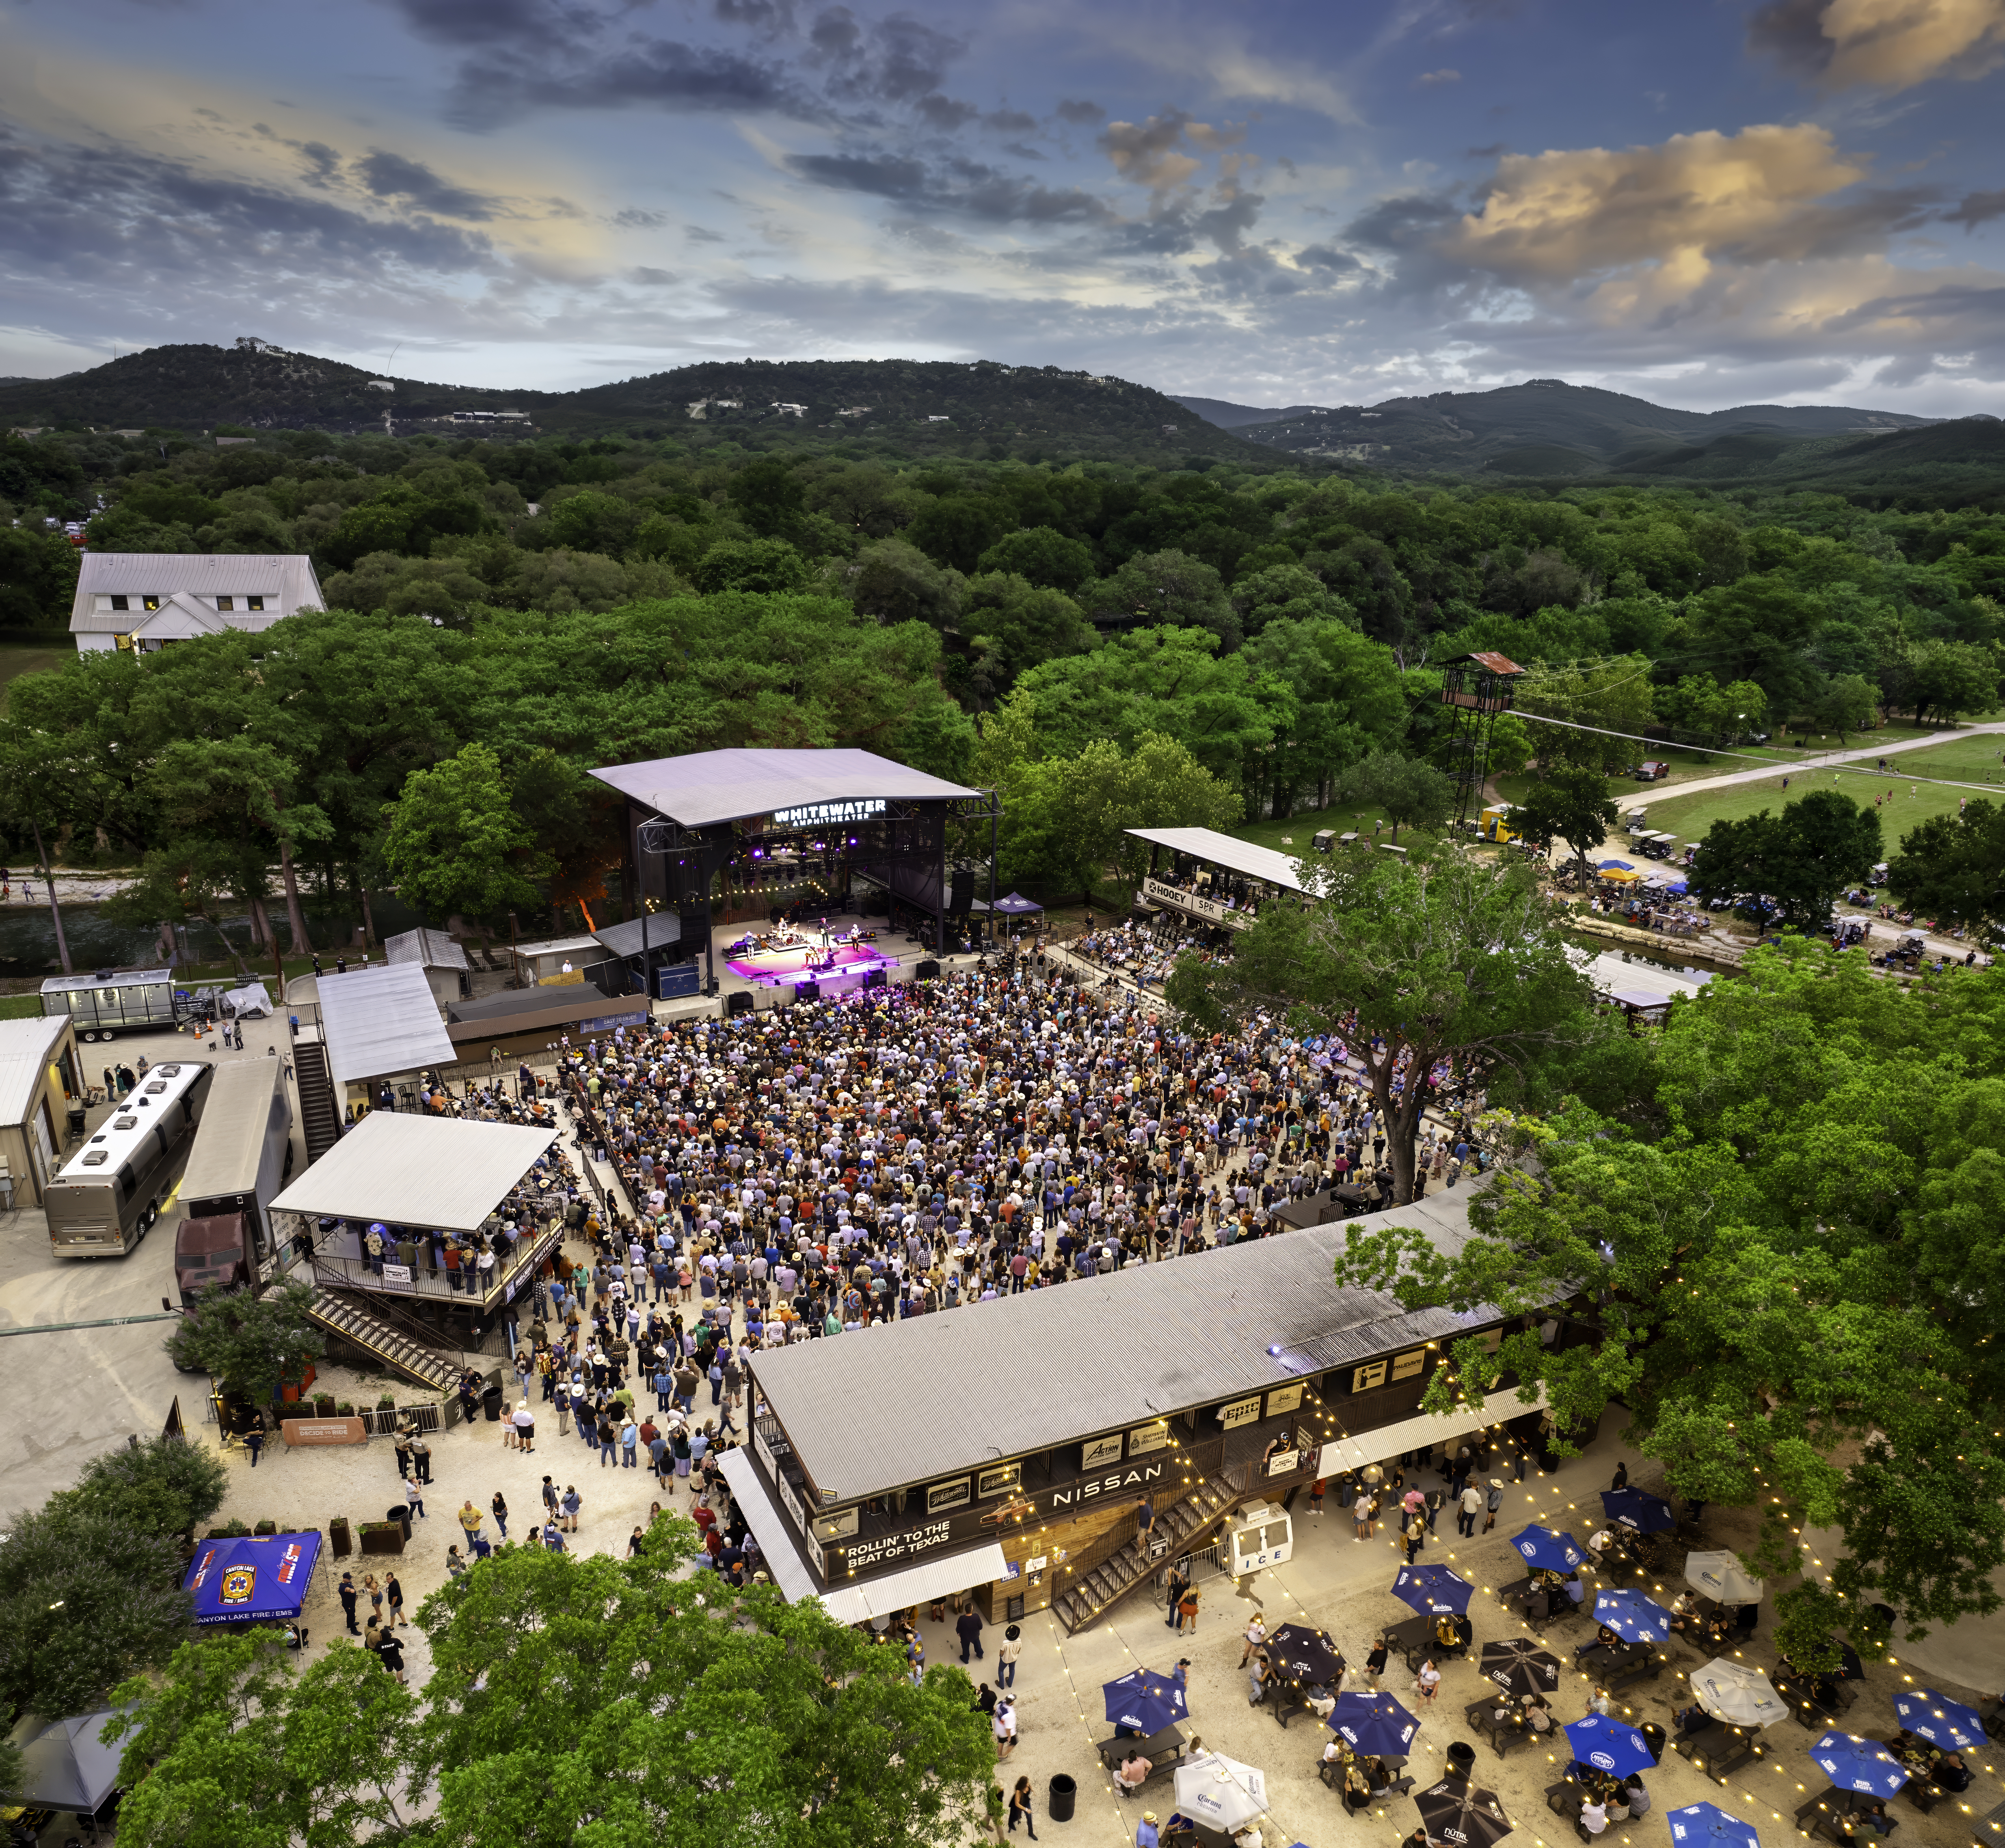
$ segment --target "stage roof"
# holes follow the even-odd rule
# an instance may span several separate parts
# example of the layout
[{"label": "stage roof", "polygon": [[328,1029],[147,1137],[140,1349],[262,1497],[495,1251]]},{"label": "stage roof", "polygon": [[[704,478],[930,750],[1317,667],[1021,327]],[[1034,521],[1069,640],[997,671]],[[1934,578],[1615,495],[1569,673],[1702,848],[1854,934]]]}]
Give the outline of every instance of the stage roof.
[{"label": "stage roof", "polygon": [[1168,847],[1197,859],[1297,892],[1307,890],[1300,876],[1296,858],[1211,829],[1202,828],[1126,829],[1132,836]]},{"label": "stage roof", "polygon": [[557,1138],[556,1130],[377,1110],[360,1120],[272,1203],[272,1211],[374,1220],[462,1233],[476,1230]]},{"label": "stage roof", "polygon": [[691,828],[813,805],[862,800],[934,800],[971,797],[980,792],[946,782],[859,749],[814,750],[731,749],[594,770],[592,774],[660,815]]}]

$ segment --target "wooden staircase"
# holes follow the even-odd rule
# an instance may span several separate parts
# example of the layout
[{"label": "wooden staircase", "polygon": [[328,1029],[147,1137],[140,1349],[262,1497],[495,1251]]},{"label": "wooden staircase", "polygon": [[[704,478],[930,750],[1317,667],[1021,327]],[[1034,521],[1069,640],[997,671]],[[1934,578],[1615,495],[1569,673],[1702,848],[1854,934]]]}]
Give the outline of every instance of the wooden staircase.
[{"label": "wooden staircase", "polygon": [[450,1394],[457,1386],[462,1370],[456,1360],[395,1327],[349,1296],[315,1286],[307,1312],[311,1320],[392,1370],[442,1396]]},{"label": "wooden staircase", "polygon": [[325,1044],[317,1040],[301,1040],[293,1047],[295,1076],[300,1099],[300,1119],[309,1166],[332,1148],[341,1134],[341,1113],[331,1079]]},{"label": "wooden staircase", "polygon": [[1139,1534],[1104,1559],[1087,1568],[1071,1587],[1054,1601],[1052,1609],[1069,1632],[1076,1632],[1153,1578],[1157,1570],[1196,1547],[1252,1492],[1252,1469],[1244,1464],[1220,1471],[1157,1517],[1152,1532],[1168,1537],[1168,1545],[1155,1559],[1146,1556],[1146,1541]]}]

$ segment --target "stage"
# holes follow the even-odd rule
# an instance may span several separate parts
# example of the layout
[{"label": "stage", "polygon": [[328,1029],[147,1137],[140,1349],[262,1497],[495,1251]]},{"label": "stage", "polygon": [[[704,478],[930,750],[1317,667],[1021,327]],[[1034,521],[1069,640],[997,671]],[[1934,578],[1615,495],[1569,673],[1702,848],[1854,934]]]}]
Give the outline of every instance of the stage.
[{"label": "stage", "polygon": [[876,972],[888,973],[898,967],[900,958],[883,953],[875,942],[837,942],[824,949],[812,942],[762,949],[745,948],[740,938],[722,947],[725,966],[743,982],[767,987],[790,987],[808,982],[848,987],[860,984],[863,977]]}]

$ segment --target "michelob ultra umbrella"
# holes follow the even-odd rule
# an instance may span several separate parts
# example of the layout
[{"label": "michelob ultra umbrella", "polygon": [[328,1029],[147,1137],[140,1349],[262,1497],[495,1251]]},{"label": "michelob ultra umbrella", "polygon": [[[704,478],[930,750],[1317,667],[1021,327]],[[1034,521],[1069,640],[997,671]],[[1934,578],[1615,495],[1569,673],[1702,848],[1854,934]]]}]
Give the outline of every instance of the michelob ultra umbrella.
[{"label": "michelob ultra umbrella", "polygon": [[1189,1716],[1185,1688],[1165,1674],[1139,1669],[1102,1685],[1108,1720],[1146,1737]]}]

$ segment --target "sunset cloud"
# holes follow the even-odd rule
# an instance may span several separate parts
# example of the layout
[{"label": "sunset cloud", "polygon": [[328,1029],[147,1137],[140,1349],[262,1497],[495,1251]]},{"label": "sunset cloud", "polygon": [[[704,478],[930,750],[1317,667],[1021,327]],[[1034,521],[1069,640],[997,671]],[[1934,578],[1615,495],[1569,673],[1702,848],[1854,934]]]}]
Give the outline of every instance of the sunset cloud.
[{"label": "sunset cloud", "polygon": [[2005,56],[2005,0],[1773,0],[1756,14],[1750,28],[1752,43],[1793,68],[1814,75],[1831,89],[1867,86],[1892,91],[1903,90],[1940,75],[1970,80],[1989,73]]}]

